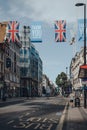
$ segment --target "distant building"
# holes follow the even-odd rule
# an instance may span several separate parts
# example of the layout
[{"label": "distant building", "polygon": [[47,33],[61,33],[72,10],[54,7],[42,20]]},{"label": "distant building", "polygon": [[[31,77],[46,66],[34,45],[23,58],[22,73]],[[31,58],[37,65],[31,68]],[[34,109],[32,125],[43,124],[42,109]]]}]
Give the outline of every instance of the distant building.
[{"label": "distant building", "polygon": [[50,96],[54,96],[55,94],[55,86],[52,81],[50,81],[46,74],[43,74],[42,83],[42,95],[46,96],[47,92],[48,94],[49,92]]},{"label": "distant building", "polygon": [[[83,53],[84,55],[83,51],[83,47],[81,50],[81,51],[76,53],[75,57],[72,58],[70,66],[70,78],[72,85],[74,89],[77,89],[83,86],[82,83],[81,79],[79,78],[78,77],[80,66],[84,64],[84,58]],[[87,58],[87,55],[86,56]],[[87,62],[87,61],[86,60],[86,62]]]},{"label": "distant building", "polygon": [[30,42],[30,35],[29,37],[30,30],[29,26],[24,26],[21,33],[21,38],[22,48],[20,50],[20,65],[21,69],[20,67],[21,81],[21,96],[25,96],[29,97],[29,96],[31,97],[32,96],[34,97],[39,95],[40,87],[42,80],[42,61],[37,50],[36,50],[34,45]]},{"label": "distant building", "polygon": [[56,95],[56,86],[55,85],[51,80],[49,85],[50,87],[50,95],[52,96]]}]

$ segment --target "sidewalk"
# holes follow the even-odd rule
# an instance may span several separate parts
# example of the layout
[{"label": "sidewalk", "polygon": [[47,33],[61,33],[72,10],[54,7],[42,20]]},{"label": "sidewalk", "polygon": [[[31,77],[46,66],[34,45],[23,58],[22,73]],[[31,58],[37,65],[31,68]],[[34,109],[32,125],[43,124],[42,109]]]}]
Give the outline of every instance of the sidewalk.
[{"label": "sidewalk", "polygon": [[4,100],[0,99],[0,107],[6,106],[7,105],[11,105],[16,103],[20,103],[26,101],[27,101],[31,100],[29,101],[34,100],[38,98],[39,99],[38,97],[14,97],[12,98],[7,98],[6,101],[2,101]]},{"label": "sidewalk", "polygon": [[23,97],[15,97],[11,98],[6,98],[6,101],[4,101],[1,99],[0,98],[0,103],[1,103],[4,102],[2,103],[9,102],[22,100],[25,100],[27,98]]},{"label": "sidewalk", "polygon": [[13,98],[7,98],[6,101],[2,101],[4,100],[0,99],[0,107],[5,107],[6,106],[15,104],[23,102],[28,99],[24,97],[15,97]]},{"label": "sidewalk", "polygon": [[83,103],[81,103],[81,107],[71,107],[70,105],[67,111],[64,123],[63,128],[63,130],[87,130],[87,108],[85,108],[83,107]]}]

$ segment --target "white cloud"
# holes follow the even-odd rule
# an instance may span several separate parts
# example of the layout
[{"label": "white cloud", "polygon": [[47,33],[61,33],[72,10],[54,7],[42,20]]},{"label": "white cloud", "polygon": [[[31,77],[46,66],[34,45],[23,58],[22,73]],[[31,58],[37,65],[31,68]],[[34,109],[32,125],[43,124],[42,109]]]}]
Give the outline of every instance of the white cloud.
[{"label": "white cloud", "polygon": [[[7,4],[6,5],[5,0],[3,0],[2,4],[1,2],[1,7],[3,7],[2,16],[2,17],[6,16],[7,17],[11,17],[9,18],[14,17],[14,18],[18,17],[21,18],[23,17],[28,18],[34,20],[48,21],[63,19],[71,20],[71,21],[76,18],[76,11],[77,13],[78,11],[80,15],[82,11],[81,6],[79,11],[76,6],[75,8],[75,3],[79,1],[77,0],[71,0],[73,1],[67,0],[54,0],[56,1],[52,0],[20,0],[16,1],[12,0],[8,0]],[[87,1],[85,0],[81,1],[87,3]],[[78,0],[80,1],[82,0]],[[5,12],[6,10],[6,14]],[[77,14],[78,16],[78,12]]]},{"label": "white cloud", "polygon": [[[53,18],[56,14],[60,14],[59,13],[59,12],[57,13],[57,10],[59,10],[59,6],[58,8],[59,5],[55,4],[56,2],[56,0],[55,1],[54,3],[52,0],[51,1],[50,3],[50,0],[45,0],[47,1],[43,0],[45,1],[39,0],[25,0],[27,1],[21,0],[16,1],[12,0],[8,0],[8,8],[6,7],[5,9],[7,9],[7,12],[10,14],[14,15],[18,15],[20,16],[21,14],[21,17],[25,17],[24,16],[28,17],[32,19],[38,19],[45,20],[51,18]],[[2,7],[4,8],[4,6]],[[55,12],[56,10],[56,13]]]}]

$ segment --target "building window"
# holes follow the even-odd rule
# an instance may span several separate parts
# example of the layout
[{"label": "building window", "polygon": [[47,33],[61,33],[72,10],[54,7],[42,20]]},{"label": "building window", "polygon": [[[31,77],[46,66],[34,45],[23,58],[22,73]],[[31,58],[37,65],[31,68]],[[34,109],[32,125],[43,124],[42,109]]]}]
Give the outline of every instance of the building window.
[{"label": "building window", "polygon": [[27,53],[27,50],[25,48],[24,50],[24,55],[28,54]]},{"label": "building window", "polygon": [[20,49],[20,53],[22,56],[23,52],[23,49]]}]

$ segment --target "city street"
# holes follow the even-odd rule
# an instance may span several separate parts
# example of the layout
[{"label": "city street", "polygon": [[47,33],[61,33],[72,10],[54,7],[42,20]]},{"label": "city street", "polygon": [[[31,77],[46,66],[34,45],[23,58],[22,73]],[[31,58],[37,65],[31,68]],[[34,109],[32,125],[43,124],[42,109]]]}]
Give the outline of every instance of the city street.
[{"label": "city street", "polygon": [[0,108],[0,126],[1,130],[14,130],[12,129],[19,130],[19,129],[22,130],[26,129],[31,130],[56,130],[57,126],[58,126],[59,120],[65,107],[66,101],[63,97],[59,96],[60,97],[49,97],[49,99],[46,97],[37,98],[33,99],[27,99],[24,101],[18,104],[14,104],[3,107]]},{"label": "city street", "polygon": [[63,0],[59,1],[60,0],[35,0],[17,0],[19,1],[11,0],[0,0],[0,57],[0,130],[87,130],[87,0],[66,0],[68,1]]}]

